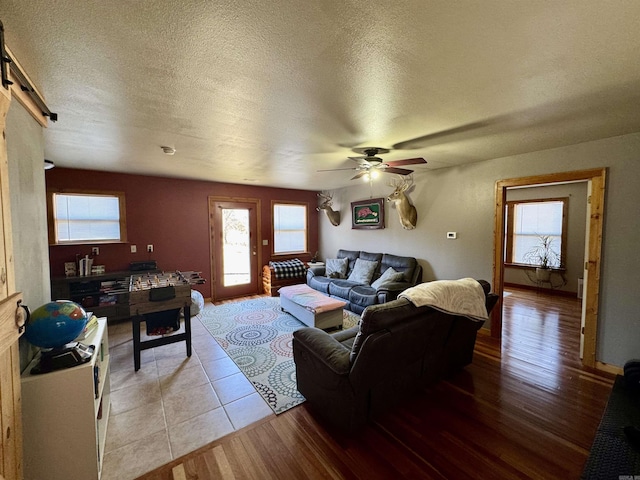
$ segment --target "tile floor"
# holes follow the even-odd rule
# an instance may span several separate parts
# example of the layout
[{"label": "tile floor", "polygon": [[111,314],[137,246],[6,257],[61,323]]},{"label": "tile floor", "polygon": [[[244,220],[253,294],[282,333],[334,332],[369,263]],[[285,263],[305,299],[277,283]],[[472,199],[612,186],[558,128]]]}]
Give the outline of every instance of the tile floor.
[{"label": "tile floor", "polygon": [[133,479],[214,440],[274,413],[195,315],[192,319],[192,357],[186,357],[185,341],[141,351],[141,369],[135,374],[133,363],[133,348],[131,322],[126,322],[109,325],[108,331],[111,357],[111,411],[108,425],[102,476],[103,480],[124,480]]}]

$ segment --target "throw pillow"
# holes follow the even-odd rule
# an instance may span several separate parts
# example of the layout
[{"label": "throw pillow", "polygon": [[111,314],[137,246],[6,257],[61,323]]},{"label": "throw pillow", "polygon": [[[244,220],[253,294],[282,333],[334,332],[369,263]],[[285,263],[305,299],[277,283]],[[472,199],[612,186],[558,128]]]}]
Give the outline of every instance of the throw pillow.
[{"label": "throw pillow", "polygon": [[374,261],[369,261],[358,258],[355,263],[353,270],[347,279],[350,281],[355,282],[363,284],[369,284],[378,265],[378,262]]},{"label": "throw pillow", "polygon": [[392,267],[389,267],[378,279],[370,285],[377,290],[379,288],[384,284],[393,282],[402,281],[404,280],[404,276],[403,272],[399,272],[395,271]]},{"label": "throw pillow", "polygon": [[326,269],[325,276],[332,278],[345,278],[348,266],[348,258],[343,258],[339,259],[326,259]]}]

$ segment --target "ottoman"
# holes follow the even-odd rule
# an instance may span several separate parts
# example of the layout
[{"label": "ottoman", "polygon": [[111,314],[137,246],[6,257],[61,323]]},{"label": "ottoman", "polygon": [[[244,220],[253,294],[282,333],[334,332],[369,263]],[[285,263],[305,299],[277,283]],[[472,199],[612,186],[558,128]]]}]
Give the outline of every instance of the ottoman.
[{"label": "ottoman", "polygon": [[343,319],[343,308],[346,304],[346,302],[330,297],[326,296],[304,284],[289,286],[282,287],[279,291],[281,309],[289,313],[308,326],[325,330],[329,329],[342,327]]}]

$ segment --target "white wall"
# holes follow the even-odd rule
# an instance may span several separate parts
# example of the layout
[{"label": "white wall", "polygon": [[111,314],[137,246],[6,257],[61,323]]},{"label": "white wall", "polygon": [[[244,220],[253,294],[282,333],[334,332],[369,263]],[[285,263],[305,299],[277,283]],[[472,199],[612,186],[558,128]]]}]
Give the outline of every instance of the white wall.
[{"label": "white wall", "polygon": [[[640,226],[637,213],[640,202],[640,132],[582,144],[491,160],[460,167],[454,167],[423,172],[415,176],[416,187],[409,197],[418,209],[418,222],[416,230],[406,231],[400,227],[395,209],[387,208],[386,229],[369,231],[351,230],[350,202],[389,194],[392,188],[377,183],[370,194],[368,184],[359,184],[335,191],[333,208],[341,208],[343,219],[340,226],[334,228],[324,216],[320,217],[320,241],[322,258],[332,257],[339,248],[355,249],[415,256],[425,269],[424,280],[470,277],[491,280],[493,267],[495,184],[498,180],[567,171],[608,167],[603,243],[597,361],[622,366],[629,358],[640,358],[640,296],[636,294],[640,283],[640,256],[637,252],[640,241]],[[458,231],[458,240],[446,240],[446,231]]]}]

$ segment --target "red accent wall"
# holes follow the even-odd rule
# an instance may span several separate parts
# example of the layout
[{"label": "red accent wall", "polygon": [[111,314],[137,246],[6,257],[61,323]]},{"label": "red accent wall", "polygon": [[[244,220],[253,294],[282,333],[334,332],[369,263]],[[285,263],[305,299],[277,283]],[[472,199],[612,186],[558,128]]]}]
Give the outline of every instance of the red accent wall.
[{"label": "red accent wall", "polygon": [[[152,259],[157,261],[158,268],[166,271],[183,270],[201,271],[207,283],[196,288],[207,298],[212,297],[208,196],[256,198],[261,200],[261,230],[258,244],[261,249],[261,267],[271,259],[272,238],[271,201],[287,201],[306,202],[309,206],[309,254],[294,256],[306,262],[318,249],[318,231],[317,192],[157,177],[61,168],[57,167],[46,172],[47,189],[73,189],[116,191],[125,191],[127,234],[127,244],[54,245],[49,247],[51,277],[64,276],[64,262],[76,261],[76,255],[91,255],[91,246],[99,246],[100,254],[94,259],[94,265],[105,265],[107,272],[129,270],[129,262]],[[148,244],[154,244],[154,252],[149,254],[146,250]],[[131,244],[137,245],[137,253],[130,253]],[[267,247],[262,245],[262,239],[269,240]]]}]

